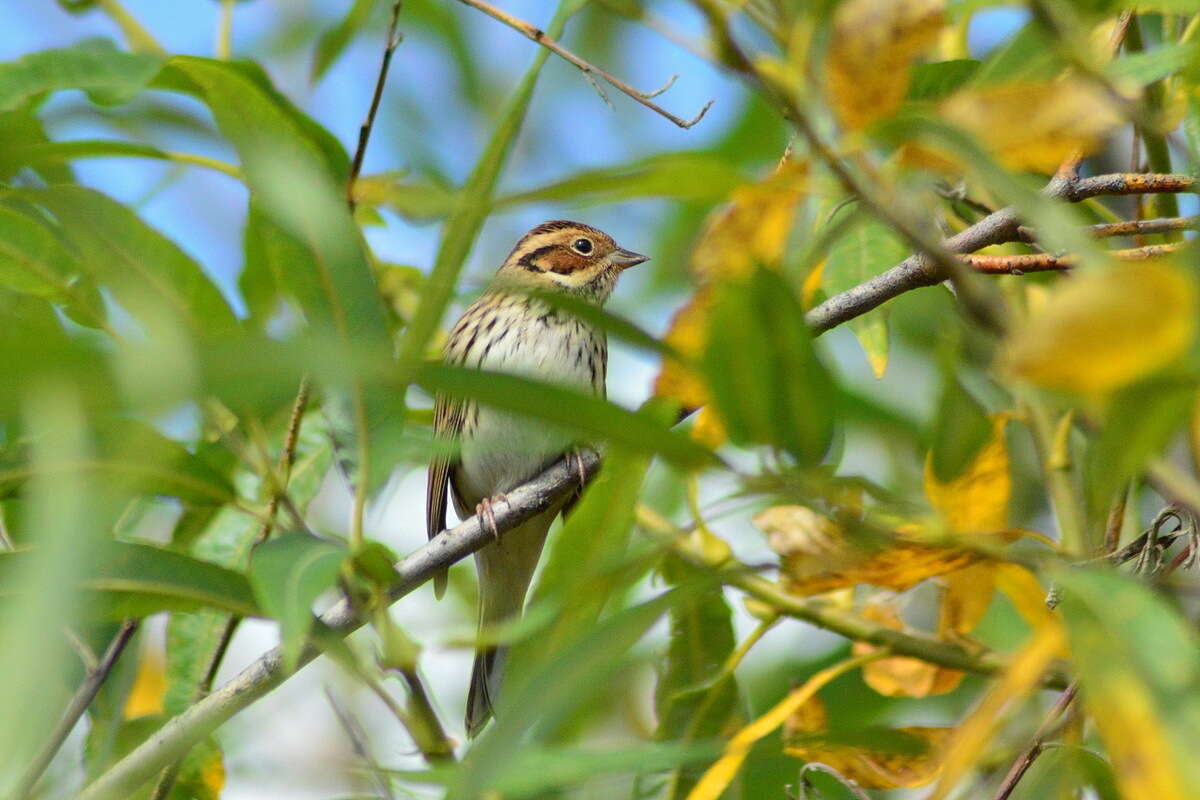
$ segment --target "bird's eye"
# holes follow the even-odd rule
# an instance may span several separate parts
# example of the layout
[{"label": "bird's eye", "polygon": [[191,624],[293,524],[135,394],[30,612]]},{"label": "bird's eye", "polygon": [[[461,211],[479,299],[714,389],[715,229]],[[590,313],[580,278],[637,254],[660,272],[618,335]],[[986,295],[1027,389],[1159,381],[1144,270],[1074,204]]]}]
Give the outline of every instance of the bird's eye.
[{"label": "bird's eye", "polygon": [[579,238],[573,242],[571,246],[573,250],[582,255],[589,255],[593,250],[593,244],[591,240],[586,238]]}]

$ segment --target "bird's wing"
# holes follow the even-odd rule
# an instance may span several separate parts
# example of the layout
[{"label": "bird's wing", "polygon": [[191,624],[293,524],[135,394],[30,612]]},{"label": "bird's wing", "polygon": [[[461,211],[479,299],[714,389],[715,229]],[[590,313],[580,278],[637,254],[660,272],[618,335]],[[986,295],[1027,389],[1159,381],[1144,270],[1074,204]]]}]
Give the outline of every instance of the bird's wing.
[{"label": "bird's wing", "polygon": [[[427,500],[426,507],[427,535],[431,540],[446,528],[446,509],[452,471],[459,462],[458,456],[444,452],[433,455],[427,474]],[[465,402],[438,395],[435,404],[433,428],[434,436],[444,445],[458,440],[462,430],[467,408]],[[439,599],[445,591],[447,576],[443,570],[434,578],[435,594]]]}]

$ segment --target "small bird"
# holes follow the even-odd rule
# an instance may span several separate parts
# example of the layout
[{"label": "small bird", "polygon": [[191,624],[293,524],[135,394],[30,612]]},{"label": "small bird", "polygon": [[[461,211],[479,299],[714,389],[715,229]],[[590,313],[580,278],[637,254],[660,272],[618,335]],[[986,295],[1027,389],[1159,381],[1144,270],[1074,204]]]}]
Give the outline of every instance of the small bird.
[{"label": "small bird", "polygon": [[[646,256],[618,247],[610,236],[590,226],[564,219],[542,223],[523,236],[502,264],[488,290],[466,310],[451,331],[444,348],[444,360],[451,364],[530,377],[602,396],[606,393],[607,342],[605,332],[536,296],[537,292],[560,292],[601,306],[608,299],[622,271],[647,260]],[[439,395],[435,401],[434,434],[443,441],[458,442],[456,454],[435,456],[429,465],[427,489],[427,532],[431,539],[445,528],[447,487],[460,519],[473,511],[496,528],[491,505],[505,500],[505,493],[528,481],[571,449],[573,442],[561,431],[531,418]],[[480,595],[479,630],[518,618],[548,531],[561,509],[561,503],[513,529],[475,553]],[[468,735],[474,737],[490,718],[500,685],[506,649],[484,645],[476,650],[467,703],[466,724]],[[434,579],[438,598],[445,591],[445,573]]]}]

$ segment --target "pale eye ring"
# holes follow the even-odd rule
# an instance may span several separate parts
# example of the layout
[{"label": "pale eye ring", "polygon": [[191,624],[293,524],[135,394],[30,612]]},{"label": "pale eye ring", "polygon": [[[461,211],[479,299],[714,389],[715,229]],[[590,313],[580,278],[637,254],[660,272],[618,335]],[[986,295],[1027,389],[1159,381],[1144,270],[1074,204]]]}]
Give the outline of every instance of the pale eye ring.
[{"label": "pale eye ring", "polygon": [[582,255],[587,255],[591,254],[594,248],[591,239],[581,237],[577,239],[572,243],[571,248],[576,252]]}]

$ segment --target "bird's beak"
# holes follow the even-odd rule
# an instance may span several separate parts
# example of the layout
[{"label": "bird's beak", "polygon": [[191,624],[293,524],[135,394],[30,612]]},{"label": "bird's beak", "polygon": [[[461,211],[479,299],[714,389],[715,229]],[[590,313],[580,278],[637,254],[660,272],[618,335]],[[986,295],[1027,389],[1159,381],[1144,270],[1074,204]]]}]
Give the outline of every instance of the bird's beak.
[{"label": "bird's beak", "polygon": [[619,248],[610,254],[610,261],[623,270],[637,265],[649,260],[649,257],[623,248]]}]

